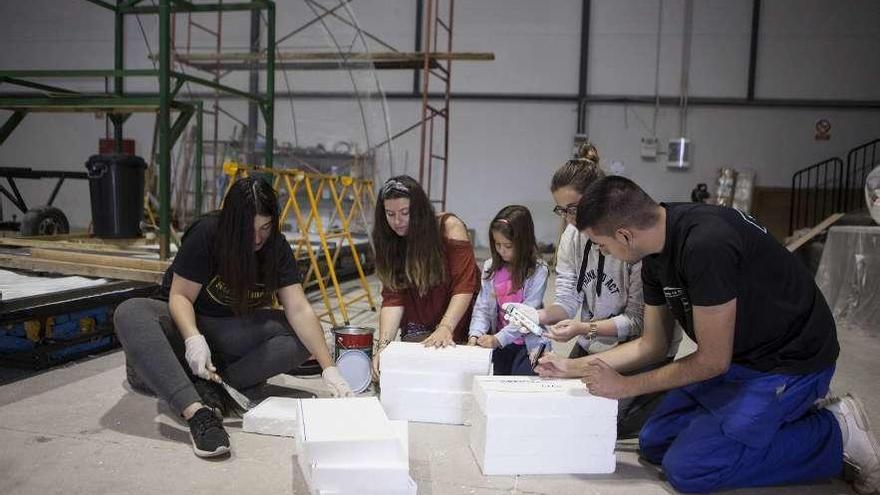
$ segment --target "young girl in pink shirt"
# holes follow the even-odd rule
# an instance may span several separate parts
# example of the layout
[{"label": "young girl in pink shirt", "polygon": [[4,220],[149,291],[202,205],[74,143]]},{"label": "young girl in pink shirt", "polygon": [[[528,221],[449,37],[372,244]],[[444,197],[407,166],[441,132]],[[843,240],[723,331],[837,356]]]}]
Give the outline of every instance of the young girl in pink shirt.
[{"label": "young girl in pink shirt", "polygon": [[543,298],[549,272],[547,265],[539,258],[534,232],[534,224],[529,210],[525,206],[511,205],[503,208],[491,222],[489,231],[491,257],[483,265],[481,290],[476,300],[470,325],[468,344],[495,349],[493,353],[494,373],[498,375],[534,375],[530,360],[543,343],[549,345],[549,340],[530,333],[522,333],[519,326],[509,324],[504,318],[503,305],[509,303],[521,303],[537,309],[542,307]]}]

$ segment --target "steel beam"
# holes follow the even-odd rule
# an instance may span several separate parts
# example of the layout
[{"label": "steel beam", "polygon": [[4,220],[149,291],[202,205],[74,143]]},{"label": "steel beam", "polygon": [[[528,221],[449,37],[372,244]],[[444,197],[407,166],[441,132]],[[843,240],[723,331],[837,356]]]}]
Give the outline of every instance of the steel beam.
[{"label": "steel beam", "polygon": [[171,11],[170,0],[159,0],[159,114],[158,118],[159,150],[158,158],[160,219],[159,224],[160,259],[167,259],[170,254],[170,226],[171,144],[170,105],[171,101],[170,88],[171,71],[170,60],[170,23]]},{"label": "steel beam", "polygon": [[6,121],[0,129],[0,145],[2,145],[9,136],[21,122],[26,115],[26,111],[15,111]]}]

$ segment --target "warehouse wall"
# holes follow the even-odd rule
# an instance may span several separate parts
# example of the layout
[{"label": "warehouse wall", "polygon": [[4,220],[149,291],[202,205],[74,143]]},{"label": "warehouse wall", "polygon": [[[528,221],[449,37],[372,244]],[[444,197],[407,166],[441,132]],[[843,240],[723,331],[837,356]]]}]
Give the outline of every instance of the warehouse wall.
[{"label": "warehouse wall", "polygon": [[[680,134],[682,125],[678,106],[661,106],[654,129],[654,105],[591,104],[588,110],[587,132],[600,151],[604,163],[637,180],[659,200],[685,200],[696,182],[712,182],[720,166],[747,166],[757,170],[759,186],[786,186],[793,171],[880,136],[880,111],[867,109],[773,108],[692,106],[687,109],[687,136],[693,144],[691,169],[668,170],[663,159],[644,161],[639,154],[640,138],[654,134],[664,143]],[[486,223],[502,205],[517,202],[531,207],[535,216],[540,240],[553,241],[557,227],[547,186],[554,169],[568,157],[576,127],[576,105],[563,101],[454,101],[452,111],[449,209],[460,214],[486,241]],[[880,100],[880,60],[875,55],[880,49],[880,3],[869,0],[763,0],[755,97],[789,99]],[[455,50],[495,52],[495,62],[455,64],[452,90],[459,93],[577,95],[581,2],[574,0],[459,0],[456,5]],[[0,68],[109,68],[112,64],[112,14],[89,3],[38,0],[0,3]],[[590,95],[654,95],[659,0],[593,0],[590,21],[588,91]],[[694,6],[689,95],[693,97],[742,98],[746,96],[752,0],[696,0]],[[105,131],[104,120],[91,115],[30,115],[0,149],[0,165],[80,169]],[[392,134],[418,120],[419,104],[416,100],[369,101],[366,110],[369,129],[366,136],[354,101],[294,100],[299,145],[331,144],[341,140],[375,144],[386,132],[385,116]],[[415,2],[358,0],[351,5],[361,26],[403,50],[413,49]],[[681,80],[684,0],[663,0],[658,94],[678,98]],[[352,90],[352,81],[346,73],[289,73],[286,81],[279,73],[275,83],[278,91]],[[90,222],[86,185],[72,183],[63,187],[57,203],[79,227]],[[376,77],[385,91],[411,91],[412,72],[360,72],[354,81],[361,92],[373,91]],[[418,135],[412,133],[394,144],[394,173],[418,174]],[[224,26],[224,46],[242,51],[248,45],[248,14],[228,14]],[[138,23],[132,17],[126,26],[128,67],[151,67]],[[302,2],[279,2],[278,35],[288,32],[313,15]],[[150,116],[134,116],[126,125],[126,136],[138,140],[138,152],[147,155],[154,125]],[[318,24],[284,45],[315,50],[333,43]],[[293,142],[291,103],[280,99],[276,105],[276,139]],[[830,141],[815,141],[813,127],[818,118],[828,119],[833,125]],[[47,195],[51,185],[34,183],[22,189],[34,201]],[[153,51],[157,50],[155,19],[140,17]],[[224,101],[224,108],[245,118],[247,109],[242,102]],[[330,20],[337,43],[348,44],[353,38]],[[154,90],[150,81],[133,82],[129,90]],[[220,129],[221,138],[231,134],[234,123],[225,118]],[[228,82],[245,88],[246,74],[231,75]],[[196,34],[193,46],[208,46],[210,39]],[[382,161],[382,178],[393,172],[387,159]],[[103,81],[90,81],[83,88],[101,89]],[[12,206],[3,199],[6,218]]]}]

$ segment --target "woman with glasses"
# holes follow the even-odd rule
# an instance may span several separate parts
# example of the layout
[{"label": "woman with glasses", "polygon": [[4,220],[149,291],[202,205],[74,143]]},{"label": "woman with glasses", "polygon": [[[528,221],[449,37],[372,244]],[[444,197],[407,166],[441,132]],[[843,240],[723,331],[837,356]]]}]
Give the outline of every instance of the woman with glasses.
[{"label": "woman with glasses", "polygon": [[[561,343],[577,338],[570,357],[574,358],[597,354],[641,335],[643,320],[643,300],[641,274],[641,263],[630,264],[606,255],[575,227],[577,205],[587,187],[605,174],[599,166],[598,152],[592,144],[581,145],[577,158],[568,161],[555,172],[551,182],[551,192],[556,204],[553,211],[564,219],[566,224],[556,254],[556,278],[554,302],[538,312],[540,323],[549,326],[546,336]],[[656,403],[653,397],[642,396],[634,399],[620,401],[618,417],[618,437],[623,438],[636,436],[645,418]],[[675,356],[680,339],[680,335],[670,347],[669,359]]]},{"label": "woman with glasses", "polygon": [[374,378],[378,378],[380,353],[400,330],[402,341],[422,342],[427,346],[443,347],[457,343],[466,343],[474,298],[480,289],[480,274],[465,224],[460,219],[449,213],[436,214],[425,192],[413,178],[403,175],[388,179],[380,190],[377,200],[372,236],[375,249],[377,274],[382,284],[382,306],[379,317],[379,342],[373,360]]}]

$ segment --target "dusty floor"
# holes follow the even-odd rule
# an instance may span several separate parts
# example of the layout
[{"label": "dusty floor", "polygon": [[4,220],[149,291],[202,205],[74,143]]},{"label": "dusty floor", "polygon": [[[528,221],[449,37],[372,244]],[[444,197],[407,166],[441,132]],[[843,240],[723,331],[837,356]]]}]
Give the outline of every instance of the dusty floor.
[{"label": "dusty floor", "polygon": [[[307,493],[295,460],[293,440],[242,433],[240,420],[227,420],[234,453],[224,460],[206,461],[193,456],[186,426],[174,418],[160,401],[131,391],[125,382],[124,357],[120,350],[36,374],[0,369],[0,411],[0,494],[153,494],[202,493],[259,494]],[[639,464],[634,442],[619,442],[617,472],[608,476],[482,476],[467,445],[467,427],[410,423],[410,457],[412,478],[419,484],[419,494],[476,494],[509,493],[548,494],[622,493],[642,494],[674,492],[653,469]],[[841,328],[839,332],[843,350],[833,386],[836,391],[852,391],[860,395],[870,410],[874,424],[880,426],[880,370],[876,358],[880,353],[880,335]],[[731,493],[790,494],[822,494],[853,493],[845,483],[836,479],[812,485],[737,491]],[[320,380],[281,376],[271,379],[279,395],[302,394],[295,389],[324,394]],[[352,322],[375,325],[376,316],[361,304],[356,310]]]}]

